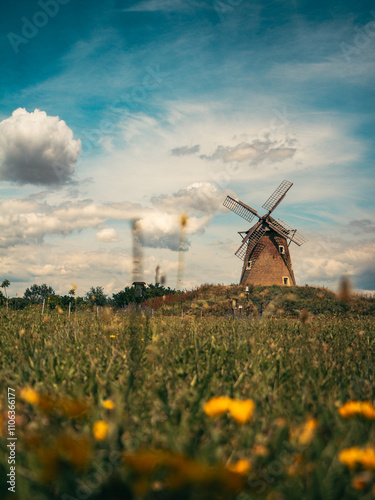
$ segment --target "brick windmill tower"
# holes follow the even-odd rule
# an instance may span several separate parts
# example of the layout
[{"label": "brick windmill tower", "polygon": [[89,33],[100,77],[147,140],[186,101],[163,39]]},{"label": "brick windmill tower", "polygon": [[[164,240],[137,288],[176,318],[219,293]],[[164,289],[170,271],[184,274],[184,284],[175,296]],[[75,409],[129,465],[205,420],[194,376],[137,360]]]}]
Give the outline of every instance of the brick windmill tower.
[{"label": "brick windmill tower", "polygon": [[268,212],[262,217],[252,208],[242,202],[227,196],[223,205],[249,222],[253,220],[254,216],[258,217],[258,222],[247,231],[239,232],[243,240],[235,255],[244,261],[241,276],[240,285],[262,285],[267,286],[271,285],[292,286],[296,284],[289,251],[289,246],[292,241],[300,246],[307,241],[305,237],[279,219],[278,221],[272,218],[271,214],[284,198],[293,184],[285,179],[263,205]]}]

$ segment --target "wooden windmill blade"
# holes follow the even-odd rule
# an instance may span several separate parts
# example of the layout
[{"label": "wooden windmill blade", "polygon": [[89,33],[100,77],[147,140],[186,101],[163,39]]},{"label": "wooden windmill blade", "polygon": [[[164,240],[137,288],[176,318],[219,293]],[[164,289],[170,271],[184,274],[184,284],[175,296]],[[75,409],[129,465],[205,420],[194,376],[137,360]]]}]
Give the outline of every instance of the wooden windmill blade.
[{"label": "wooden windmill blade", "polygon": [[223,203],[224,206],[229,209],[233,212],[242,217],[249,222],[251,222],[255,215],[259,217],[258,213],[253,209],[244,203],[236,200],[229,196],[227,196]]},{"label": "wooden windmill blade", "polygon": [[283,199],[285,196],[287,192],[291,187],[294,184],[289,181],[285,180],[279,185],[279,186],[272,194],[262,206],[264,208],[267,210],[269,215],[278,205]]},{"label": "wooden windmill blade", "polygon": [[249,232],[243,241],[241,245],[234,254],[242,260],[244,260],[246,255],[248,251],[253,249],[259,241],[266,231],[266,229],[263,225],[261,221],[254,226],[253,231]]},{"label": "wooden windmill blade", "polygon": [[290,240],[300,246],[307,240],[302,234],[296,234],[297,230],[292,228],[285,223],[280,223],[283,221],[277,221],[270,216],[267,222],[270,228],[271,228],[281,236]]},{"label": "wooden windmill blade", "polygon": [[293,238],[293,240],[299,247],[303,244],[308,241],[308,239],[298,231],[296,230],[298,229],[293,228],[286,223],[280,219],[277,219],[277,224],[283,227],[285,231],[289,231],[289,234],[291,234]]}]

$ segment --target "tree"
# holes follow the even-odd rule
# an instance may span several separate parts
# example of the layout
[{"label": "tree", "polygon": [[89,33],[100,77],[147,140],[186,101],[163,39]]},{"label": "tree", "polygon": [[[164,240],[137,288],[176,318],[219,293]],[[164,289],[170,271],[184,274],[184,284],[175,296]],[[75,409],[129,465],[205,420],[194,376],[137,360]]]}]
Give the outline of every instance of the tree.
[{"label": "tree", "polygon": [[7,279],[3,280],[3,281],[1,285],[1,288],[3,288],[5,292],[7,308],[8,308],[8,298],[6,289],[10,286],[10,281]]},{"label": "tree", "polygon": [[10,285],[10,281],[7,279],[5,279],[0,286],[4,289],[7,300],[8,298],[6,290]]},{"label": "tree", "polygon": [[104,288],[100,286],[95,287],[97,288],[91,287],[90,290],[86,293],[85,298],[86,300],[90,305],[103,306],[107,304],[108,298],[104,293]]},{"label": "tree", "polygon": [[[121,308],[132,303],[136,303],[135,290],[134,286],[130,287],[126,287],[121,291],[117,293],[112,295],[112,301],[114,306]],[[158,284],[156,285],[150,284],[143,288],[142,302],[158,297],[175,293],[175,290],[163,286]]]},{"label": "tree", "polygon": [[34,284],[24,292],[24,298],[29,300],[33,302],[41,303],[45,299],[46,299],[50,296],[56,295],[55,294],[55,292],[52,287],[50,287],[45,284],[40,285]]}]

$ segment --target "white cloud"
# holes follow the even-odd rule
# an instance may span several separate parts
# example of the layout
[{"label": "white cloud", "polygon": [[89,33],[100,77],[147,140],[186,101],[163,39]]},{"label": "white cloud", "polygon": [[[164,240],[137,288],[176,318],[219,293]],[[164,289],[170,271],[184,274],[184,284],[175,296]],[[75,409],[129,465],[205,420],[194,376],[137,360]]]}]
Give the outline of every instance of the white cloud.
[{"label": "white cloud", "polygon": [[174,212],[180,214],[186,211],[188,215],[213,215],[220,212],[225,213],[222,204],[229,190],[223,191],[215,187],[212,183],[204,182],[199,182],[192,184],[185,188],[181,189],[172,195],[164,195],[150,198],[153,205],[168,212]]},{"label": "white cloud", "polygon": [[210,155],[201,155],[201,159],[216,160],[222,160],[224,163],[238,161],[236,162],[250,161],[251,164],[257,164],[265,160],[269,160],[271,162],[282,161],[292,157],[296,151],[296,149],[288,146],[286,141],[282,141],[281,145],[267,139],[261,140],[255,140],[251,143],[243,142],[233,146],[225,146],[219,145],[214,153]]},{"label": "white cloud", "polygon": [[[0,205],[2,215],[0,219],[0,248],[6,248],[17,245],[28,245],[43,242],[46,236],[58,235],[65,236],[91,228],[100,228],[96,235],[96,240],[102,242],[116,242],[120,241],[118,234],[114,228],[101,228],[108,220],[129,221],[138,220],[142,232],[143,244],[150,247],[169,249],[175,251],[179,249],[180,243],[180,231],[179,220],[182,213],[186,212],[188,216],[188,224],[184,231],[185,235],[191,235],[204,232],[205,227],[217,211],[222,209],[221,205],[225,195],[209,183],[197,183],[181,189],[175,194],[151,198],[153,208],[143,207],[137,204],[127,202],[119,203],[100,203],[89,200],[83,200],[64,202],[57,205],[52,205],[32,199],[21,200],[13,199],[3,201]],[[185,250],[189,247],[190,243],[186,238],[183,246]]]},{"label": "white cloud", "polygon": [[73,138],[73,133],[63,120],[56,116],[49,116],[43,111],[37,109],[30,113],[21,107],[13,112],[12,116],[0,122],[0,179],[21,184],[50,185],[59,185],[71,181],[75,169],[75,165],[81,151],[81,142]]},{"label": "white cloud", "polygon": [[97,241],[106,242],[116,242],[120,241],[119,235],[118,235],[117,231],[113,228],[105,228],[96,233],[96,239]]}]

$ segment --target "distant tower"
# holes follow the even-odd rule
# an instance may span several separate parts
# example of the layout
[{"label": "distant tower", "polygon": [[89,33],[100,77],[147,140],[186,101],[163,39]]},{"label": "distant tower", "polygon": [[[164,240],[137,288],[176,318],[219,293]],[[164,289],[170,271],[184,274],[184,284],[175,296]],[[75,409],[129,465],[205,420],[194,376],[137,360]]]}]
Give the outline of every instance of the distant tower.
[{"label": "distant tower", "polygon": [[284,180],[262,207],[269,211],[261,218],[256,211],[244,203],[228,196],[222,204],[249,222],[257,215],[259,221],[247,231],[238,232],[243,238],[241,246],[234,254],[244,261],[241,274],[240,285],[277,285],[292,286],[296,284],[289,251],[289,247],[291,240],[299,246],[308,240],[281,220],[276,221],[270,215],[283,199],[293,184],[288,181]]}]

